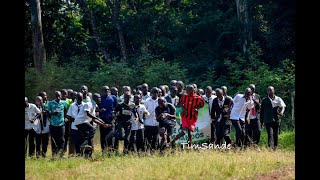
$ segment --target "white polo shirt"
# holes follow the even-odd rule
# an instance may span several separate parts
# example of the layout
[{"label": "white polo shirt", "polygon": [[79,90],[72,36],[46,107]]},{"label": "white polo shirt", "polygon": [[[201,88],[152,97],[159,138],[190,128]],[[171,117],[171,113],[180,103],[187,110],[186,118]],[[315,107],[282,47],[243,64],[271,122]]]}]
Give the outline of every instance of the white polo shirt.
[{"label": "white polo shirt", "polygon": [[26,130],[30,130],[30,129],[34,128],[34,124],[29,121],[34,118],[36,115],[36,114],[41,112],[36,106],[35,104],[29,103],[28,102],[28,107],[25,108],[25,128]]},{"label": "white polo shirt", "polygon": [[[46,126],[43,126],[43,130],[41,130],[41,124],[40,119],[44,117],[43,116],[42,114],[40,117],[35,120],[34,125],[34,129],[37,134],[40,134],[49,133],[49,124],[50,126],[49,118],[46,119]],[[40,111],[41,113],[42,111],[42,107],[38,108]],[[44,118],[43,121],[45,121]]]},{"label": "white polo shirt", "polygon": [[[139,106],[135,105],[135,107],[136,107],[140,118],[142,122],[144,122],[143,115],[146,111],[147,114],[145,115],[148,116],[149,114],[149,113],[146,108],[143,104],[137,105]],[[132,118],[131,121],[132,127],[131,125],[131,130],[135,130],[142,129],[144,128],[144,124],[141,124],[138,119],[139,118],[134,119],[136,118]]]},{"label": "white polo shirt", "polygon": [[276,107],[282,107],[280,108],[285,107],[286,107],[286,105],[282,99],[282,98],[279,97],[275,95],[275,98],[272,100],[268,95],[268,97],[272,104],[273,108]]},{"label": "white polo shirt", "polygon": [[230,119],[233,120],[240,120],[238,119],[244,120],[246,112],[246,109],[251,109],[254,105],[251,95],[250,98],[247,102],[245,98],[244,99],[244,94],[237,94],[233,99],[233,106],[230,115]]},{"label": "white polo shirt", "polygon": [[156,119],[155,113],[155,109],[158,105],[158,98],[155,100],[154,101],[151,97],[147,99],[146,99],[144,103],[145,106],[147,111],[148,111],[150,115],[148,116],[146,116],[146,118],[144,122],[144,125],[147,126],[158,126],[159,124],[159,123]]},{"label": "white polo shirt", "polygon": [[72,103],[69,109],[67,114],[75,119],[74,121],[74,125],[83,124],[81,123],[90,122],[92,119],[87,115],[87,111],[92,112],[92,103],[90,102],[84,103],[83,101],[80,105],[75,102],[76,103]]}]

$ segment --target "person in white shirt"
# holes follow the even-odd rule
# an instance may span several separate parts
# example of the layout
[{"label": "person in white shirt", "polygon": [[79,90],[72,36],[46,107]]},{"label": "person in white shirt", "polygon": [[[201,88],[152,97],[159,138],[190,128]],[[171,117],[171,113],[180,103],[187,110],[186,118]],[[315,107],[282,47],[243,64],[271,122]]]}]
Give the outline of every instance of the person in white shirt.
[{"label": "person in white shirt", "polygon": [[37,158],[40,158],[41,155],[44,159],[46,156],[46,155],[49,139],[49,125],[50,123],[46,115],[45,114],[45,107],[42,102],[42,100],[43,100],[41,96],[37,96],[35,99],[35,102],[37,107],[41,112],[37,117],[34,122],[34,128],[36,135],[35,134],[36,142],[36,154]]},{"label": "person in white shirt", "polygon": [[144,104],[147,110],[150,114],[149,116],[146,116],[144,123],[145,130],[144,131],[145,138],[146,150],[150,149],[151,153],[152,152],[157,149],[156,148],[158,144],[158,139],[159,123],[156,119],[155,110],[158,105],[158,93],[159,95],[158,89],[157,87],[153,87],[150,92],[151,96],[150,98],[146,99],[146,102],[145,100]]},{"label": "person in white shirt", "polygon": [[272,148],[274,150],[276,150],[278,145],[278,136],[280,129],[280,124],[281,120],[280,120],[284,113],[286,105],[282,99],[278,96],[275,95],[275,92],[274,87],[270,86],[267,88],[267,92],[268,96],[263,99],[261,104],[260,119],[262,125],[264,124],[266,128],[268,135],[268,146]]},{"label": "person in white shirt", "polygon": [[[111,124],[106,124],[100,119],[99,118],[92,115],[93,108],[92,107],[92,103],[90,102],[86,102],[88,103],[83,102],[83,94],[79,92],[76,96],[77,101],[71,105],[68,111],[67,115],[68,115],[74,118],[74,124],[77,128],[83,139],[84,140],[80,148],[83,148],[84,152],[89,152],[93,149],[92,142],[93,144],[94,129],[93,125],[89,122],[94,121],[105,128],[109,128]],[[87,155],[89,154],[84,154]]]},{"label": "person in white shirt", "polygon": [[139,153],[142,151],[144,151],[144,143],[143,145],[144,139],[144,122],[145,116],[149,116],[150,114],[147,110],[145,106],[142,104],[141,103],[141,96],[137,94],[134,97],[134,101],[135,105],[133,110],[134,114],[136,112],[138,116],[138,118],[131,118],[131,124],[130,143],[130,148],[131,150]]},{"label": "person in white shirt", "polygon": [[149,90],[148,84],[144,83],[141,85],[142,97],[141,96],[142,100],[141,102],[144,103],[145,100],[151,97],[150,94],[150,92],[148,92]]},{"label": "person in white shirt", "polygon": [[[33,124],[35,120],[34,118],[35,118],[37,114],[38,114],[42,112],[35,106],[37,105],[28,102],[28,98],[26,96],[25,98],[25,156],[27,153],[28,147],[29,145],[29,157],[33,157],[35,153],[35,142],[34,144],[35,137],[34,124]],[[28,144],[27,142],[28,139]]]},{"label": "person in white shirt", "polygon": [[[211,86],[207,86],[205,89],[205,95],[202,96],[204,100],[208,105],[209,110],[208,108],[209,115],[211,118],[212,103],[214,98],[216,98],[216,96],[212,94],[213,90]],[[211,143],[214,143],[216,139],[216,127],[215,129],[216,125],[215,126],[216,122],[214,119],[213,119],[211,119],[211,140],[210,138]]]},{"label": "person in white shirt", "polygon": [[252,91],[250,88],[246,88],[245,90],[245,94],[237,94],[233,99],[233,104],[230,115],[230,118],[232,122],[232,124],[236,131],[236,144],[238,147],[242,147],[243,144],[244,146],[245,134],[245,119],[246,111],[247,109],[251,109],[254,105],[254,103],[251,95]]},{"label": "person in white shirt", "polygon": [[255,92],[256,88],[254,84],[250,84],[249,87],[252,91],[252,99],[254,102],[254,106],[248,112],[248,118],[250,119],[249,124],[245,125],[249,128],[246,129],[246,134],[248,135],[249,139],[252,139],[252,143],[256,145],[258,145],[260,140],[261,130],[261,126],[259,118],[260,111],[261,101],[260,95]]}]

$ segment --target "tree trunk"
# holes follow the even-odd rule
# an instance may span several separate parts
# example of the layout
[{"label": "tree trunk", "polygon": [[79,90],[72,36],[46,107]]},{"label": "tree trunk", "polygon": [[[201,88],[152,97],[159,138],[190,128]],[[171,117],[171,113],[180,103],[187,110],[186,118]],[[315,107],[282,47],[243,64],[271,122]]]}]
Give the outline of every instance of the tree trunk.
[{"label": "tree trunk", "polygon": [[252,39],[251,20],[250,20],[248,4],[248,0],[236,0],[237,14],[240,24],[240,41],[242,46],[242,50],[243,54],[246,54],[248,47],[250,44],[252,40]]},{"label": "tree trunk", "polygon": [[88,8],[84,0],[77,0],[77,2],[80,6],[83,12],[90,18],[90,22],[92,30],[93,35],[95,39],[99,49],[102,51],[105,57],[105,59],[107,63],[111,63],[110,53],[109,55],[107,48],[103,48],[101,44],[101,39],[96,27],[97,27],[95,19],[92,14],[92,13]]},{"label": "tree trunk", "polygon": [[43,67],[43,66],[46,62],[46,53],[44,45],[42,29],[41,14],[40,0],[32,0],[30,1],[31,9],[31,14],[32,34],[33,54],[34,63],[35,67],[38,71],[41,71]]},{"label": "tree trunk", "polygon": [[126,61],[127,59],[127,54],[126,45],[124,37],[122,28],[120,24],[119,18],[120,6],[119,0],[114,0],[114,1],[113,5],[110,0],[106,0],[107,3],[110,9],[109,8],[109,12],[111,8],[112,15],[112,19],[113,23],[117,30],[119,39],[121,54],[123,60]]}]

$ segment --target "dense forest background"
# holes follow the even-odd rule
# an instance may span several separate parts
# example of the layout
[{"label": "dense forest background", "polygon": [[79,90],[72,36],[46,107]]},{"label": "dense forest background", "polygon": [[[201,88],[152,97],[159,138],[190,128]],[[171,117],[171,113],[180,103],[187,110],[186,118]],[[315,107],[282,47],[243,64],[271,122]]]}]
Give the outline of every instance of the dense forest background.
[{"label": "dense forest background", "polygon": [[[102,85],[115,86],[121,90],[122,85],[128,85],[133,88],[145,82],[151,87],[169,83],[171,79],[182,80],[185,84],[196,83],[200,89],[208,85],[216,88],[224,85],[228,87],[229,95],[234,96],[236,92],[241,92],[251,83],[256,84],[258,94],[265,97],[267,85],[275,86],[276,94],[284,99],[287,106],[282,128],[294,128],[294,114],[292,110],[295,85],[295,1],[284,0],[183,0],[42,0],[27,0],[25,4],[25,52],[24,56],[25,68],[25,95],[32,100],[41,91],[47,91],[50,100],[54,91],[64,88],[70,88],[78,91],[81,85],[87,85],[90,92],[99,92]],[[41,41],[39,33],[43,39],[43,46],[36,46],[34,42]],[[34,18],[40,16],[40,29],[36,22],[39,18]]]}]

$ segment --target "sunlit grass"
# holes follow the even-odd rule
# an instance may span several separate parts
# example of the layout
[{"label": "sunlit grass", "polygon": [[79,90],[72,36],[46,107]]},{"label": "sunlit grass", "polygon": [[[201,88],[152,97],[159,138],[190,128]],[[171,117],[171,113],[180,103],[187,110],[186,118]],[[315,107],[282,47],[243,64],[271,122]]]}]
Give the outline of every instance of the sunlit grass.
[{"label": "sunlit grass", "polygon": [[[248,177],[252,177],[257,174],[269,173],[280,168],[289,166],[293,167],[295,164],[294,139],[294,131],[281,133],[279,139],[279,150],[273,151],[266,147],[266,134],[263,132],[260,152],[253,149],[238,151],[234,149],[222,151],[216,150],[203,150],[179,151],[172,153],[166,153],[162,155],[158,154],[141,156],[134,155],[103,157],[101,151],[98,141],[98,135],[95,139],[95,145],[94,160],[88,160],[80,157],[76,157],[55,160],[51,160],[51,153],[49,150],[47,159],[42,159],[26,158],[26,179],[239,179]],[[294,178],[294,174],[289,176]]]}]

